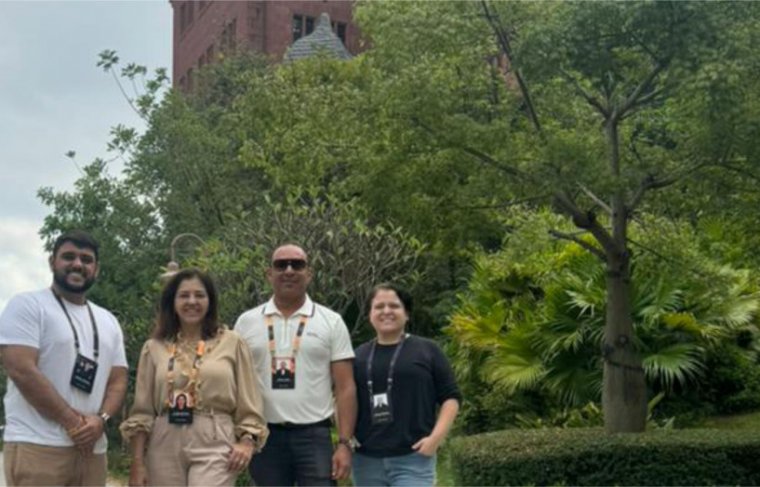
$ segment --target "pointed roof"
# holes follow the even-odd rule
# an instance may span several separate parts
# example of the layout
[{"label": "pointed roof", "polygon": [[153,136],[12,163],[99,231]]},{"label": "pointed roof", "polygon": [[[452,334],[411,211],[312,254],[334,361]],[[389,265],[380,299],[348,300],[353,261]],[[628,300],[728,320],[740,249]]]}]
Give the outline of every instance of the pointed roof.
[{"label": "pointed roof", "polygon": [[284,60],[288,62],[313,56],[319,52],[325,52],[330,56],[339,59],[351,59],[352,56],[332,29],[329,15],[323,12],[319,18],[316,27],[312,33],[297,40],[290,46],[284,56]]}]

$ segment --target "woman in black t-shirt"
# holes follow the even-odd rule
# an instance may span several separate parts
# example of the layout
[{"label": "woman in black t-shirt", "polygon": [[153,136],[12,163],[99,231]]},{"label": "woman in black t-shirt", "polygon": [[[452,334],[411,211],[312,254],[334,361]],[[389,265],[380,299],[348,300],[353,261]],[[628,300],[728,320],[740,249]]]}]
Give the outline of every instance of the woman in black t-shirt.
[{"label": "woman in black t-shirt", "polygon": [[458,412],[461,397],[448,361],[439,347],[431,340],[407,334],[405,329],[412,303],[408,294],[390,283],[376,286],[371,295],[369,318],[377,337],[357,348],[353,371],[357,382],[358,412],[356,435],[359,445],[353,459],[354,485],[359,486],[434,486],[436,451],[445,438]]}]

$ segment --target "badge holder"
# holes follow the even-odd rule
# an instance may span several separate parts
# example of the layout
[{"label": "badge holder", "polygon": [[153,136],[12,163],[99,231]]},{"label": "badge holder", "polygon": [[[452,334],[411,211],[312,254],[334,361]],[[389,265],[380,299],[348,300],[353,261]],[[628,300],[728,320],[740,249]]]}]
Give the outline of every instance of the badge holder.
[{"label": "badge holder", "polygon": [[272,361],[272,389],[295,389],[295,357],[274,357]]},{"label": "badge holder", "polygon": [[92,392],[94,384],[98,366],[97,362],[78,353],[75,362],[70,382],[71,386],[88,394]]},{"label": "badge holder", "polygon": [[184,392],[177,393],[171,402],[171,405],[168,412],[168,421],[170,424],[183,425],[192,424],[193,420],[193,404],[191,398],[191,396]]},{"label": "badge holder", "polygon": [[390,405],[390,396],[386,393],[373,394],[371,401],[371,406],[370,411],[372,424],[374,425],[391,423],[393,420],[392,411]]}]

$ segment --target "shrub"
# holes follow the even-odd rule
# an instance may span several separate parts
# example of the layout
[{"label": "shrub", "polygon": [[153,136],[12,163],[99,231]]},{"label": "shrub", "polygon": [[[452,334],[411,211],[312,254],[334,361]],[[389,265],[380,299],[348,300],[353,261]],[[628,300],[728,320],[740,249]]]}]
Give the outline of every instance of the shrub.
[{"label": "shrub", "polygon": [[574,428],[566,429],[511,430],[454,438],[450,444],[451,459],[456,485],[722,485],[759,485],[760,471],[757,467],[757,459],[760,455],[760,437],[753,431],[731,431],[704,429],[678,430],[655,430],[640,434],[607,435],[601,428]]}]

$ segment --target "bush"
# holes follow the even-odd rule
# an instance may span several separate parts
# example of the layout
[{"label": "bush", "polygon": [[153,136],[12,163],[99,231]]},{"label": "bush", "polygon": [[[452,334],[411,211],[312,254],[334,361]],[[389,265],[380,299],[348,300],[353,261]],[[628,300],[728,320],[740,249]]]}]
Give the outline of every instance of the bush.
[{"label": "bush", "polygon": [[712,353],[707,363],[710,373],[706,379],[703,395],[705,399],[715,405],[718,413],[723,414],[734,414],[758,409],[760,405],[760,368],[751,355],[736,346],[724,346]]},{"label": "bush", "polygon": [[640,434],[607,435],[601,428],[575,428],[569,429],[509,430],[452,439],[450,446],[451,459],[456,485],[719,485],[760,485],[760,471],[757,467],[757,459],[760,455],[760,438],[754,431],[730,431],[706,429],[676,430],[655,430]]}]

